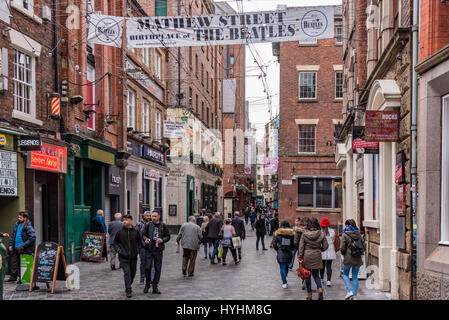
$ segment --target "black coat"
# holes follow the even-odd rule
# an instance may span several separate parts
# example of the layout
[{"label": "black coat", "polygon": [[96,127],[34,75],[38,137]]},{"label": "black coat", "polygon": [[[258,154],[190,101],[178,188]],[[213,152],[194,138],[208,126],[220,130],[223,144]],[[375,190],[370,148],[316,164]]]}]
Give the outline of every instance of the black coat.
[{"label": "black coat", "polygon": [[123,227],[123,228],[119,230],[115,236],[114,241],[114,246],[120,258],[133,260],[137,259],[137,257],[143,244],[140,232],[133,227],[131,228],[127,228]]},{"label": "black coat", "polygon": [[258,235],[264,235],[266,234],[266,230],[265,219],[261,219],[259,218],[256,223],[255,226],[257,236]]},{"label": "black coat", "polygon": [[[143,241],[147,240],[145,239],[150,239],[151,241],[149,245],[145,245],[145,249],[152,251],[163,251],[165,248],[165,243],[169,241],[170,239],[170,234],[168,228],[165,223],[161,222],[156,226],[154,224],[151,220],[150,222],[146,224],[143,230]],[[158,238],[162,239],[164,241],[158,245],[158,247],[157,248],[155,242],[153,239],[153,235],[155,227],[159,228],[158,229]]]},{"label": "black coat", "polygon": [[245,225],[244,221],[239,218],[234,218],[232,221],[231,225],[234,226],[237,237],[238,235],[241,239],[245,239],[246,238],[246,234]]},{"label": "black coat", "polygon": [[[23,253],[33,255],[35,251],[36,241],[36,235],[35,231],[31,225],[31,221],[27,221],[23,227],[22,229]],[[18,222],[13,226],[13,231],[9,238],[9,246],[15,247],[15,242],[17,230],[19,224]]]},{"label": "black coat", "polygon": [[[286,228],[281,228],[276,231],[275,236],[273,243],[273,247],[277,252],[277,259],[278,263],[291,263],[293,256],[292,252],[294,248],[294,233],[292,229]],[[284,244],[283,246],[283,242],[289,245]]]},{"label": "black coat", "polygon": [[279,229],[279,219],[275,217],[275,218],[272,219],[270,223],[271,223],[271,231],[274,232]]},{"label": "black coat", "polygon": [[206,230],[207,238],[213,240],[218,240],[219,236],[218,236],[223,225],[223,224],[222,220],[218,218],[215,218],[211,220],[206,227]]}]

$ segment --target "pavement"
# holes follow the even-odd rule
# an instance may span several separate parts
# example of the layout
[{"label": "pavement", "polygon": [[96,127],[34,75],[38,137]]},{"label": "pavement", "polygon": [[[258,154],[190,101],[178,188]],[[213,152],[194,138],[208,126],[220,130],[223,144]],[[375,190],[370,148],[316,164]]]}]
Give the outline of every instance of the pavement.
[{"label": "pavement", "polygon": [[[281,277],[274,249],[256,251],[255,247],[256,237],[248,224],[247,237],[243,244],[241,264],[235,265],[229,251],[226,266],[219,264],[211,265],[209,259],[204,259],[203,247],[200,248],[196,262],[195,273],[193,277],[184,277],[181,272],[182,252],[176,253],[177,246],[175,240],[176,236],[172,235],[171,239],[166,245],[163,260],[162,272],[159,287],[162,295],[151,294],[151,288],[148,294],[143,293],[144,286],[139,284],[139,267],[133,286],[133,295],[131,299],[138,300],[245,300],[306,300],[306,290],[301,290],[302,284],[295,271],[298,266],[297,260],[292,272],[288,274],[288,289],[281,288]],[[123,273],[121,269],[115,271],[111,270],[108,262],[78,262],[74,264],[80,269],[80,277],[79,290],[68,290],[64,281],[57,281],[55,294],[51,294],[43,283],[38,283],[40,290],[31,292],[25,291],[14,291],[17,285],[13,283],[5,283],[4,290],[4,300],[109,300],[126,299],[124,287]],[[340,265],[335,259],[333,266],[332,287],[324,286],[325,300],[344,300],[346,289],[339,271]],[[364,280],[359,280],[358,300],[387,300],[388,296],[384,293],[374,290],[367,289]],[[266,237],[265,241],[268,249],[271,238]],[[317,300],[317,293],[313,292],[313,300]],[[312,288],[316,288],[312,280]]]}]

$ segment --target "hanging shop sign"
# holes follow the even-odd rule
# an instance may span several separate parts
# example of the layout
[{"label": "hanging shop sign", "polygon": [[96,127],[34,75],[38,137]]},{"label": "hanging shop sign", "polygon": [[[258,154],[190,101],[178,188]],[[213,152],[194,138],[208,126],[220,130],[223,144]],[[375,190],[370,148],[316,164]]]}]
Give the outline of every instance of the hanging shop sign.
[{"label": "hanging shop sign", "polygon": [[276,174],[278,171],[278,158],[265,158],[264,161],[264,174],[268,175],[271,174]]},{"label": "hanging shop sign", "polygon": [[379,142],[372,142],[366,141],[365,136],[365,127],[361,126],[354,126],[353,129],[353,151],[354,153],[363,154],[378,154],[379,152]]},{"label": "hanging shop sign", "polygon": [[406,214],[406,184],[399,184],[401,185],[396,185],[396,215],[399,216],[405,216]]},{"label": "hanging shop sign", "polygon": [[109,194],[116,195],[120,195],[122,192],[124,188],[124,175],[117,166],[109,166],[108,168],[108,172],[106,186],[106,193]]},{"label": "hanging shop sign", "polygon": [[17,138],[17,146],[23,151],[36,150],[40,150],[41,148],[41,140],[40,136],[21,136]]},{"label": "hanging shop sign", "polygon": [[154,81],[149,77],[146,74],[142,69],[131,61],[132,60],[126,59],[126,72],[132,79],[136,81],[141,85],[162,103],[164,102],[164,92],[162,88]]},{"label": "hanging shop sign", "polygon": [[66,173],[67,169],[67,148],[44,143],[43,142],[39,151],[29,151],[27,159],[27,168],[48,171],[53,172]]},{"label": "hanging shop sign", "polygon": [[175,139],[181,139],[185,137],[187,128],[187,123],[184,121],[178,121],[164,120],[164,128],[163,130],[164,134],[164,138]]},{"label": "hanging shop sign", "polygon": [[[334,6],[315,6],[313,7],[295,7],[284,10],[241,13],[226,15],[218,15],[214,14],[190,16],[144,17],[131,17],[126,19],[126,40],[128,47],[132,48],[225,45],[243,44],[247,41],[254,43],[263,43],[317,39],[334,38]],[[123,29],[123,17],[119,17],[96,14],[91,14],[88,18],[93,28],[89,28],[88,40],[94,43],[112,46],[121,47],[121,37]]]},{"label": "hanging shop sign", "polygon": [[17,153],[15,152],[0,150],[0,196],[18,196],[17,171]]},{"label": "hanging shop sign", "polygon": [[403,150],[401,150],[401,151],[397,153],[396,158],[395,178],[396,183],[400,184],[405,183],[405,154]]},{"label": "hanging shop sign", "polygon": [[398,142],[399,134],[399,111],[372,111],[366,110],[365,127],[365,135],[367,141],[384,142]]},{"label": "hanging shop sign", "polygon": [[144,168],[144,179],[152,180],[155,181],[159,181],[160,177],[160,173],[156,170]]}]

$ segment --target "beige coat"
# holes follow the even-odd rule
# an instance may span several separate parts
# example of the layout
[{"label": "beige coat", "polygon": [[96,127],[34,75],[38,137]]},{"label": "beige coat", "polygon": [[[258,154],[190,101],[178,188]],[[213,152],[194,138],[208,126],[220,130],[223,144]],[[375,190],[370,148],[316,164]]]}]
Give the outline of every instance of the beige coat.
[{"label": "beige coat", "polygon": [[310,270],[315,269],[323,269],[322,256],[322,252],[328,250],[328,243],[325,236],[321,230],[311,229],[313,230],[307,230],[302,234],[298,249],[298,256],[303,259],[303,263],[304,267]]}]

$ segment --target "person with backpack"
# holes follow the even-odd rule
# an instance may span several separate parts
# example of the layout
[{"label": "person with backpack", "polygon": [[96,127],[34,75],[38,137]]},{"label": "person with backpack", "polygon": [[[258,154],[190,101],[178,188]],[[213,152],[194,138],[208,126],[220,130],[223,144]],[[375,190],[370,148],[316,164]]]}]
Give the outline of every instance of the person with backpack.
[{"label": "person with backpack", "polygon": [[[340,251],[344,258],[343,261],[343,278],[347,289],[347,293],[345,297],[345,300],[351,299],[356,300],[358,287],[358,275],[360,267],[363,263],[362,256],[366,249],[365,242],[359,230],[356,225],[356,222],[352,219],[345,220],[345,227],[342,239],[341,247]],[[352,268],[352,289],[349,277],[349,273]]]},{"label": "person with backpack", "polygon": [[323,292],[321,280],[318,272],[323,268],[322,257],[321,252],[328,250],[328,244],[325,236],[321,230],[320,224],[316,218],[310,218],[308,222],[307,228],[303,234],[302,234],[298,249],[298,257],[302,259],[303,267],[311,271],[311,277],[306,279],[307,295],[307,300],[312,300],[312,295],[311,278],[313,277],[318,289],[318,299],[323,301]]},{"label": "person with backpack", "polygon": [[262,214],[259,216],[259,220],[255,223],[256,235],[257,238],[256,243],[256,250],[259,250],[259,241],[261,241],[263,250],[264,251],[269,250],[265,248],[264,237],[266,234],[265,220],[265,216],[266,215]]},{"label": "person with backpack", "polygon": [[329,246],[327,250],[322,253],[323,267],[320,271],[320,277],[323,284],[324,282],[324,273],[326,268],[327,274],[327,286],[331,288],[332,267],[332,263],[336,258],[336,253],[339,249],[339,238],[337,233],[333,229],[329,228],[330,222],[328,218],[323,218],[320,224]]},{"label": "person with backpack", "polygon": [[293,257],[292,252],[294,248],[294,233],[288,221],[283,221],[279,229],[275,232],[274,236],[273,247],[277,252],[277,260],[279,264],[280,268],[280,272],[282,280],[282,288],[287,289],[288,287],[287,280],[288,270],[288,266],[291,261]]}]

